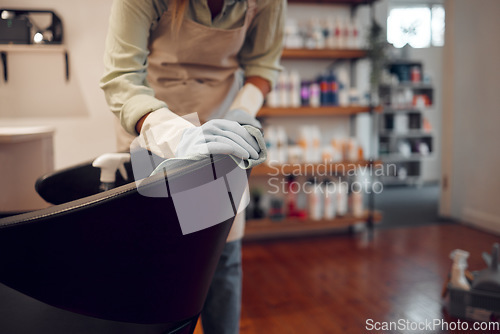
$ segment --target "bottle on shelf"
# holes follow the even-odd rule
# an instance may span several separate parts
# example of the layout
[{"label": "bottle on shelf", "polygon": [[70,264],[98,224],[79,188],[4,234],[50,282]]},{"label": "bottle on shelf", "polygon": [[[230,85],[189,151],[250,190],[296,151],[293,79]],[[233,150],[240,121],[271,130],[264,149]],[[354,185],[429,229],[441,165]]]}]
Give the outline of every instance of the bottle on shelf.
[{"label": "bottle on shelf", "polygon": [[306,106],[310,105],[310,82],[308,81],[302,81],[301,84],[301,89],[300,93],[301,99],[301,104],[302,106]]},{"label": "bottle on shelf", "polygon": [[334,136],[331,141],[332,152],[333,152],[331,161],[335,163],[338,163],[343,161],[344,160],[343,149],[343,141],[339,138],[335,138]]},{"label": "bottle on shelf", "polygon": [[361,47],[360,33],[359,24],[356,20],[352,20],[350,23],[349,43],[348,47],[351,49],[360,49]]},{"label": "bottle on shelf", "polygon": [[331,49],[335,49],[337,45],[335,33],[335,19],[333,18],[329,18],[324,21],[324,31],[326,31],[325,46],[326,48]]},{"label": "bottle on shelf", "polygon": [[328,93],[329,95],[328,101],[329,103],[328,105],[336,106],[339,104],[338,99],[338,85],[337,78],[333,70],[330,70],[327,79],[329,87]]},{"label": "bottle on shelf", "polygon": [[279,161],[278,140],[278,135],[276,130],[274,126],[268,126],[265,131],[265,136],[264,136],[266,144],[267,152],[268,157],[266,162],[269,164],[275,164]]},{"label": "bottle on shelf", "polygon": [[331,89],[330,83],[329,83],[327,75],[320,75],[317,80],[319,84],[320,88],[320,105],[323,106],[330,105]]},{"label": "bottle on shelf", "polygon": [[321,187],[317,182],[316,178],[313,178],[308,181],[308,191],[307,189],[308,196],[308,200],[309,218],[316,221],[321,220],[323,216],[322,203],[322,194]]},{"label": "bottle on shelf", "polygon": [[286,186],[285,203],[286,217],[297,217],[298,215],[297,192],[298,194],[298,185],[294,176],[290,174],[286,179],[287,183]]},{"label": "bottle on shelf", "polygon": [[344,65],[338,69],[337,73],[338,83],[338,105],[345,107],[349,105],[350,104],[349,97],[349,88],[350,90],[349,75],[347,69]]},{"label": "bottle on shelf", "polygon": [[357,189],[352,191],[350,196],[351,202],[351,214],[355,217],[361,217],[363,214],[363,196],[362,189]]},{"label": "bottle on shelf", "polygon": [[300,107],[301,105],[301,82],[299,73],[295,70],[290,71],[289,80],[289,85],[290,91],[289,95],[290,101],[290,106],[293,107]]},{"label": "bottle on shelf", "polygon": [[312,148],[311,146],[310,160],[308,162],[316,163],[320,163],[321,161],[322,154],[321,149],[321,133],[318,127],[316,126],[312,126],[310,127],[311,139]]},{"label": "bottle on shelf", "polygon": [[311,19],[311,31],[312,41],[311,48],[314,49],[324,49],[325,47],[325,37],[323,31],[323,29],[320,23],[320,20],[316,18],[312,18],[314,19]]},{"label": "bottle on shelf", "polygon": [[278,126],[276,131],[277,139],[276,144],[277,142],[277,159],[278,163],[283,164],[287,162],[288,160],[288,138],[285,130],[283,126]]},{"label": "bottle on shelf", "polygon": [[281,71],[278,77],[278,86],[277,90],[278,98],[278,105],[281,107],[288,107],[289,105],[290,100],[289,89],[289,77],[287,72],[285,71]]},{"label": "bottle on shelf", "polygon": [[302,48],[304,45],[303,37],[302,37],[298,22],[295,20],[288,17],[286,21],[285,28],[284,47],[288,49],[293,49]]},{"label": "bottle on shelf", "polygon": [[282,220],[286,217],[283,211],[283,201],[281,198],[272,196],[270,200],[270,206],[268,216],[271,220],[278,221]]},{"label": "bottle on shelf", "polygon": [[279,88],[277,84],[276,84],[271,91],[267,94],[266,99],[266,106],[273,108],[277,107],[279,106],[278,95],[278,90]]},{"label": "bottle on shelf", "polygon": [[344,48],[344,31],[343,22],[339,16],[335,20],[334,38],[335,40],[335,48],[340,49]]},{"label": "bottle on shelf", "polygon": [[324,219],[329,220],[335,219],[336,213],[337,200],[336,198],[335,185],[331,180],[327,179],[325,179],[323,185],[324,183],[324,209],[323,213]]},{"label": "bottle on shelf", "polygon": [[309,97],[309,106],[314,107],[319,107],[321,104],[320,95],[321,95],[320,91],[320,87],[318,83],[316,82],[312,82],[309,87],[310,96]]},{"label": "bottle on shelf", "polygon": [[356,138],[355,137],[351,137],[346,140],[345,145],[345,152],[344,156],[345,160],[353,162],[359,160],[359,146]]},{"label": "bottle on shelf", "polygon": [[337,215],[340,216],[345,216],[348,212],[348,186],[346,182],[344,181],[338,180],[341,181],[337,183]]}]

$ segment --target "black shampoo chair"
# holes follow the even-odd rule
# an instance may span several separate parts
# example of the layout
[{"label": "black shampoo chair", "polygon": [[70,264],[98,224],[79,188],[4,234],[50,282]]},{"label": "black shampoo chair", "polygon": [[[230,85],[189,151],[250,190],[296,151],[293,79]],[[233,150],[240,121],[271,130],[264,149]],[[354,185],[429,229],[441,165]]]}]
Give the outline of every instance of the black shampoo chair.
[{"label": "black shampoo chair", "polygon": [[[0,329],[0,333],[30,334],[87,333],[192,333],[201,310],[217,263],[233,221],[233,217],[207,228],[188,234],[182,233],[172,194],[173,183],[179,192],[222,178],[227,182],[227,175],[238,168],[229,156],[215,156],[146,178],[138,187],[134,182],[95,194],[99,184],[99,171],[86,164],[44,177],[37,184],[38,192],[50,202],[59,204],[45,209],[6,218],[0,220],[0,283]],[[237,208],[241,198],[241,192],[228,189],[226,196],[231,199],[232,209]],[[149,197],[142,194],[165,194],[169,197]],[[192,203],[192,210],[197,211],[200,203]],[[82,185],[79,191],[73,192],[77,184]],[[67,190],[68,183],[75,182]]]}]

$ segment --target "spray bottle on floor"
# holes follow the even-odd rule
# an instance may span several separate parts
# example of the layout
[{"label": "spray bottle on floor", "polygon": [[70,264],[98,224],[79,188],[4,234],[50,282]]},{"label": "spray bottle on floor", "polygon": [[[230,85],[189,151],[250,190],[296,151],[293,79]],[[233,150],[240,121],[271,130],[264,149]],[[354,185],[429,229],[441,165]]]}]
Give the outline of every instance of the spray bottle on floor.
[{"label": "spray bottle on floor", "polygon": [[460,249],[456,249],[451,252],[450,257],[453,261],[451,273],[451,285],[456,288],[466,290],[470,290],[470,285],[467,280],[465,276],[465,270],[467,267],[467,259],[469,256],[469,252]]}]

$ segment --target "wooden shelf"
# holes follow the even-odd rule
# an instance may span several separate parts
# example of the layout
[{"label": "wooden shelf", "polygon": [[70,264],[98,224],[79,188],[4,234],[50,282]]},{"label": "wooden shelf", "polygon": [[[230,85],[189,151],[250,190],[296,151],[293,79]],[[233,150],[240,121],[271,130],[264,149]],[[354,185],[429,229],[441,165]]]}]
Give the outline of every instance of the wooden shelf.
[{"label": "wooden shelf", "polygon": [[0,52],[33,52],[56,53],[63,53],[67,51],[65,45],[59,44],[0,44]]},{"label": "wooden shelf", "polygon": [[12,53],[59,53],[64,56],[65,66],[65,71],[66,81],[70,80],[69,79],[69,59],[68,52],[64,44],[0,44],[1,61],[3,66],[4,71],[3,72],[4,82],[8,82],[8,75],[7,54]]},{"label": "wooden shelf", "polygon": [[370,4],[376,1],[377,0],[288,0],[288,3],[305,4],[336,4],[349,5],[353,5]]},{"label": "wooden shelf", "polygon": [[368,51],[357,49],[284,49],[282,54],[281,59],[329,59],[327,60],[336,59],[357,59],[366,57]]},{"label": "wooden shelf", "polygon": [[[354,161],[352,162],[330,163],[317,164],[309,163],[277,165],[270,166],[266,164],[262,164],[257,166],[252,169],[251,174],[253,176],[273,176],[277,174],[280,175],[292,175],[299,172],[302,175],[313,175],[317,173],[325,173],[330,172],[334,173],[336,172],[341,174],[350,171],[352,171],[360,167],[365,167],[369,166],[370,161]],[[382,166],[382,161],[374,161],[373,163],[376,168]]]},{"label": "wooden shelf", "polygon": [[[274,221],[269,219],[251,220],[247,220],[244,240],[252,240],[268,238],[311,235],[316,234],[322,234],[326,232],[348,227],[359,222],[368,221],[369,212],[367,211],[364,215],[357,217],[350,215],[336,218],[332,220],[323,220],[315,221],[308,219],[303,219],[287,218],[280,221]],[[380,222],[382,218],[382,214],[376,210],[373,214],[374,223]]]},{"label": "wooden shelf", "polygon": [[[335,106],[323,106],[321,107],[275,107],[277,108],[265,107],[261,108],[256,117],[299,117],[322,116],[343,116],[369,112],[371,107],[365,106],[349,106],[345,107]],[[374,111],[378,112],[382,111],[382,107],[375,107]]]}]

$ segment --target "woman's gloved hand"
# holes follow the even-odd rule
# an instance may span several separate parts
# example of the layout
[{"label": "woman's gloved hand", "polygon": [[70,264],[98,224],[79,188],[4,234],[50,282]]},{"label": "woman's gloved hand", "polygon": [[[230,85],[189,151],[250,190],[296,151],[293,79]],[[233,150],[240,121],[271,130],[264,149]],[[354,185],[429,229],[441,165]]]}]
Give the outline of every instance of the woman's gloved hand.
[{"label": "woman's gloved hand", "polygon": [[176,148],[175,153],[175,157],[187,157],[199,154],[230,154],[243,159],[258,159],[260,149],[257,142],[254,137],[249,134],[248,131],[235,121],[223,119],[214,119],[198,127],[188,128],[183,131],[182,136]]},{"label": "woman's gloved hand", "polygon": [[262,126],[260,122],[254,117],[249,114],[245,111],[241,109],[234,109],[227,112],[227,113],[224,117],[224,119],[235,121],[239,123],[241,125],[250,125],[262,130]]}]

